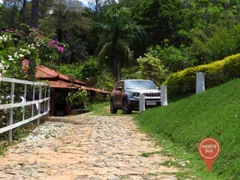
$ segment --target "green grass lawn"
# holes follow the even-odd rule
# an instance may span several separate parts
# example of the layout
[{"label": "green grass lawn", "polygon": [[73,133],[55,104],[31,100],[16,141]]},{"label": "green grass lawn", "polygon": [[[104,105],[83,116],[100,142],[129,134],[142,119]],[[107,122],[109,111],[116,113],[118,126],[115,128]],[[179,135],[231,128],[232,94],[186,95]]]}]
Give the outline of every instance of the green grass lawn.
[{"label": "green grass lawn", "polygon": [[[150,109],[140,114],[137,118],[137,122],[141,128],[153,136],[166,148],[170,148],[177,157],[188,159],[190,160],[189,166],[200,179],[240,179],[240,79],[237,79],[218,87],[210,89],[203,93],[170,103],[169,106],[165,107]],[[200,157],[197,148],[200,141],[207,137],[211,137],[217,139],[220,143],[221,147],[221,151],[219,156],[213,165],[211,173],[208,173],[204,163]]]},{"label": "green grass lawn", "polygon": [[[90,108],[89,107],[90,112],[91,110],[93,115],[106,116],[125,116],[127,115],[123,114],[121,109],[118,110],[116,114],[114,114],[110,113],[110,104],[108,100],[107,102],[97,103],[92,104]],[[138,111],[133,111],[133,113],[128,115],[134,116],[134,117],[138,115]]]}]

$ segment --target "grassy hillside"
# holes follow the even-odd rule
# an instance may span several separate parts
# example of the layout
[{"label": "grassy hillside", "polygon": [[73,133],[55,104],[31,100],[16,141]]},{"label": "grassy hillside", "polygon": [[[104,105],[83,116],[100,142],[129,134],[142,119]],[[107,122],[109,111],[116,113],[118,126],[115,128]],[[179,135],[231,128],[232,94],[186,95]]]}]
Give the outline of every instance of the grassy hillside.
[{"label": "grassy hillside", "polygon": [[[153,134],[158,135],[158,134],[165,135],[178,145],[182,146],[190,152],[194,154],[199,161],[201,159],[197,152],[197,148],[198,144],[203,138],[210,137],[216,138],[220,142],[221,148],[221,152],[214,164],[211,172],[224,179],[238,179],[240,176],[240,79],[236,79],[221,86],[207,90],[206,92],[168,104],[170,106],[150,109],[142,113],[138,116],[137,121],[144,129]],[[205,165],[201,161],[199,169],[203,169]]]}]

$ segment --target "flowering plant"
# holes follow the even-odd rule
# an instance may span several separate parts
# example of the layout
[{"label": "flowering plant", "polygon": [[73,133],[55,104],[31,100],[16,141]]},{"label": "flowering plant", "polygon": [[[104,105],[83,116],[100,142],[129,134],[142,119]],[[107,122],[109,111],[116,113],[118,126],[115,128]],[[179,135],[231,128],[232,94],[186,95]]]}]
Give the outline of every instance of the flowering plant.
[{"label": "flowering plant", "polygon": [[68,97],[70,104],[70,106],[73,108],[81,108],[86,109],[86,105],[88,104],[89,100],[88,94],[86,90],[78,90],[80,91],[72,92],[71,94],[71,91],[68,95]]},{"label": "flowering plant", "polygon": [[22,31],[18,30],[8,29],[0,33],[0,74],[9,77],[13,77],[22,78],[25,76],[22,70],[22,59],[25,58],[30,61],[34,61],[34,63],[37,63],[45,61],[57,60],[64,51],[64,46],[59,43],[56,40],[52,39],[50,35],[45,35],[39,31],[39,29],[32,28],[26,31]]}]

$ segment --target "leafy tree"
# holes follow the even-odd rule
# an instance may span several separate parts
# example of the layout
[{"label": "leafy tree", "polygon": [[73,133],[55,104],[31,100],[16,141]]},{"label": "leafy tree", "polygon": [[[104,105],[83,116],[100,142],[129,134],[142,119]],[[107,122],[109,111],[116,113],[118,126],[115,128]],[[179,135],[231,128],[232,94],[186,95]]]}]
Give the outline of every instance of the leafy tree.
[{"label": "leafy tree", "polygon": [[132,67],[126,68],[122,68],[121,71],[121,79],[140,79],[142,78],[139,70],[139,66],[134,66]]},{"label": "leafy tree", "polygon": [[155,84],[159,85],[163,82],[164,82],[167,76],[168,71],[165,68],[162,62],[158,59],[150,55],[146,54],[145,55],[144,57],[140,57],[137,59],[137,63],[138,61],[140,67],[140,71],[141,77],[145,79],[149,79],[153,81]]},{"label": "leafy tree", "polygon": [[129,63],[130,58],[131,54],[130,51],[130,47],[131,43],[142,35],[143,31],[141,27],[137,25],[132,21],[130,11],[126,8],[121,8],[115,7],[108,10],[105,15],[104,23],[98,25],[99,29],[101,33],[99,45],[100,49],[101,49],[98,55],[101,63],[105,63],[111,67],[112,69],[115,80],[118,80],[119,76],[119,71],[120,67],[124,65]]},{"label": "leafy tree", "polygon": [[208,35],[204,33],[199,37],[197,37],[193,38],[193,43],[191,49],[199,60],[199,64],[212,62],[213,61],[217,60],[222,59],[227,56],[238,53],[240,48],[239,41],[240,43],[240,38],[239,34],[240,30],[240,25],[237,25],[230,29],[223,26],[218,26],[210,30],[209,31]]},{"label": "leafy tree", "polygon": [[69,34],[66,38],[66,43],[69,45],[66,47],[65,58],[65,62],[67,62],[71,64],[74,63],[78,63],[83,62],[84,59],[85,61],[87,54],[88,56],[87,49],[87,44],[82,39],[71,34]]},{"label": "leafy tree", "polygon": [[108,5],[116,4],[116,1],[114,0],[88,0],[88,4],[93,11],[94,13],[98,13],[103,10],[104,10],[104,7]]},{"label": "leafy tree", "polygon": [[149,0],[147,1],[138,1],[134,2],[136,3],[132,10],[134,19],[137,23],[142,25],[144,28],[148,36],[148,44],[154,45],[159,44],[165,39],[170,39],[168,40],[173,41],[177,38],[175,38],[176,34],[175,33],[179,30],[179,24],[181,24],[182,18],[181,11],[180,11],[183,7],[181,1],[177,0],[170,0],[166,1],[160,0],[162,1],[156,0]]},{"label": "leafy tree", "polygon": [[84,81],[88,79],[89,78],[94,78],[96,79],[98,75],[100,75],[101,72],[99,66],[97,62],[94,58],[90,58],[89,60],[85,62],[82,68],[81,74],[82,78],[83,81],[84,79]]},{"label": "leafy tree", "polygon": [[45,17],[40,20],[40,27],[46,32],[52,33],[56,33],[58,41],[63,42],[67,44],[65,53],[65,57],[59,60],[59,64],[62,63],[78,63],[82,62],[87,58],[88,54],[88,45],[86,41],[87,33],[91,22],[91,18],[87,11],[82,7],[80,3],[75,1],[69,0],[61,0],[54,4],[52,7],[51,13],[47,14]]},{"label": "leafy tree", "polygon": [[15,0],[16,1],[4,1],[2,5],[0,3],[0,29],[3,30],[13,28],[15,29],[16,28],[19,26],[19,13],[18,9],[19,5],[19,2]]},{"label": "leafy tree", "polygon": [[165,40],[165,45],[162,47],[158,45],[149,48],[147,54],[151,56],[155,57],[161,60],[164,66],[171,72],[175,72],[185,68],[193,65],[197,63],[195,59],[193,57],[192,53],[190,53],[190,48],[188,48],[183,45],[182,45],[178,48],[174,46],[168,44],[168,40]]},{"label": "leafy tree", "polygon": [[76,76],[77,79],[81,80],[82,76],[81,77],[82,65],[75,63],[77,64],[62,64],[58,67],[58,71],[63,74],[68,75],[72,75]]},{"label": "leafy tree", "polygon": [[105,69],[101,69],[101,73],[97,76],[97,78],[95,86],[98,88],[103,89],[109,91],[111,91],[114,85],[114,78],[110,70],[107,69],[109,68],[103,68]]}]

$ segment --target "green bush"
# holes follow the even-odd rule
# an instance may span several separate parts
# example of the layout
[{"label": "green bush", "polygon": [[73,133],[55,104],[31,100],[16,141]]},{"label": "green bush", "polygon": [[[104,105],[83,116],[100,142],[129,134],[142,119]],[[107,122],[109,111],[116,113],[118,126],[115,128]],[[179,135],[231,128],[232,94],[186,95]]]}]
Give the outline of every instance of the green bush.
[{"label": "green bush", "polygon": [[139,64],[140,70],[140,74],[141,78],[148,79],[152,80],[156,85],[159,85],[166,79],[168,71],[167,70],[164,66],[160,59],[159,59],[147,54],[146,53],[144,57],[139,57],[137,60],[137,61]]},{"label": "green bush", "polygon": [[196,59],[192,58],[191,52],[188,48],[183,45],[182,45],[178,48],[174,46],[170,46],[168,43],[168,40],[165,40],[165,45],[162,47],[158,45],[148,48],[148,52],[147,54],[157,58],[161,60],[164,66],[171,72],[176,72],[184,69],[191,66],[197,62]]},{"label": "green bush", "polygon": [[99,76],[101,72],[99,66],[97,62],[94,58],[92,58],[90,59],[84,63],[84,64],[81,71],[82,80],[84,81],[91,77],[94,78]]},{"label": "green bush", "polygon": [[132,67],[126,68],[122,68],[121,71],[121,79],[140,79],[141,77],[139,69],[139,66],[134,66]]},{"label": "green bush", "polygon": [[68,94],[68,98],[71,108],[79,108],[83,109],[87,108],[85,106],[89,104],[89,100],[88,93],[86,90],[80,90],[75,92],[71,92]]},{"label": "green bush", "polygon": [[81,72],[83,67],[81,66],[83,65],[77,64],[66,64],[59,66],[59,67],[58,71],[63,74],[66,75],[72,75],[76,76],[77,79],[82,80],[82,77]]},{"label": "green bush", "polygon": [[164,83],[165,84],[169,86],[168,90],[169,94],[179,94],[191,92],[195,92],[196,82],[196,73],[199,72],[206,72],[205,81],[206,88],[217,86],[235,78],[236,78],[240,77],[240,54],[236,55],[230,56],[225,58],[225,59],[217,61],[214,62],[209,64],[192,67],[185,69],[176,73],[171,74]]}]

